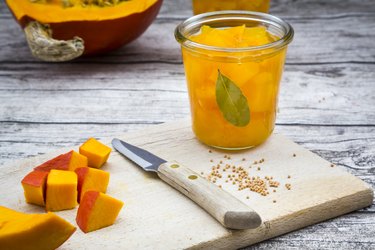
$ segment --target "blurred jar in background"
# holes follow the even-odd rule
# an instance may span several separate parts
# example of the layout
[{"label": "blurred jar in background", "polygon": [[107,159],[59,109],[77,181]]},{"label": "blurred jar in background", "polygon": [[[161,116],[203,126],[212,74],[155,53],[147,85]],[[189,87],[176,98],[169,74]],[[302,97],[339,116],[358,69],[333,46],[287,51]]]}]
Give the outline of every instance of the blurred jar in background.
[{"label": "blurred jar in background", "polygon": [[270,0],[192,0],[193,6],[193,11],[195,15],[198,14],[208,12],[224,10],[243,10],[261,12],[268,13],[270,4]]}]

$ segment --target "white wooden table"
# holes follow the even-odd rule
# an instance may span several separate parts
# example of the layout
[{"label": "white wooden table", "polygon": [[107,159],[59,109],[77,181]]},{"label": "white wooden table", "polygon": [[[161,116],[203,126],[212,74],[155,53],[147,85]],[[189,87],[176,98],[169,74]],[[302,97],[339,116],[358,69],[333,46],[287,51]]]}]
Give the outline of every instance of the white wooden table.
[{"label": "white wooden table", "polygon": [[[90,136],[102,139],[109,139],[125,132],[189,116],[189,107],[179,47],[172,34],[176,25],[192,14],[190,0],[164,0],[163,7],[157,19],[142,37],[128,46],[109,54],[98,57],[84,58],[70,63],[56,64],[39,62],[30,55],[23,34],[2,1],[0,10],[0,164],[7,164],[18,159],[38,155],[63,147],[77,145]],[[279,111],[276,130],[323,157],[343,167],[375,188],[375,2],[371,0],[272,0],[271,13],[286,19],[295,29],[295,39],[290,46],[279,101]],[[248,249],[375,249],[375,206],[368,208],[255,245]]]}]

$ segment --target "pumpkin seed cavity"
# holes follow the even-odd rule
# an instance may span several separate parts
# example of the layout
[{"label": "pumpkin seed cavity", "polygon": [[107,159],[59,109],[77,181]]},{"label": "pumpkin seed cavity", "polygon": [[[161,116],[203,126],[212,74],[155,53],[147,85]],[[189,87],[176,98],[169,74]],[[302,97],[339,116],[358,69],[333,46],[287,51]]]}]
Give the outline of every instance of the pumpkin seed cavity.
[{"label": "pumpkin seed cavity", "polygon": [[[61,6],[64,8],[74,7],[75,6],[80,5],[83,7],[95,6],[102,7],[111,7],[127,1],[132,1],[130,0],[60,0]],[[47,4],[55,2],[56,1],[50,0],[29,0],[30,2],[35,3],[43,4]]]}]

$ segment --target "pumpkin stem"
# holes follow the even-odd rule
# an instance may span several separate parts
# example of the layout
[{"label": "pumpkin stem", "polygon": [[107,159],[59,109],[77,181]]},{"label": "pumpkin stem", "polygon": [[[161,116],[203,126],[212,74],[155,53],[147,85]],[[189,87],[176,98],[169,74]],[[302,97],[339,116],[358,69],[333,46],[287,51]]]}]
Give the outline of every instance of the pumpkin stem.
[{"label": "pumpkin stem", "polygon": [[71,40],[57,40],[52,38],[52,31],[48,25],[42,24],[36,21],[33,21],[28,23],[28,24],[24,29],[29,47],[33,55],[37,58],[44,61],[53,62],[57,62],[68,61],[76,58],[82,55],[84,51],[84,41],[79,37],[75,37]]}]

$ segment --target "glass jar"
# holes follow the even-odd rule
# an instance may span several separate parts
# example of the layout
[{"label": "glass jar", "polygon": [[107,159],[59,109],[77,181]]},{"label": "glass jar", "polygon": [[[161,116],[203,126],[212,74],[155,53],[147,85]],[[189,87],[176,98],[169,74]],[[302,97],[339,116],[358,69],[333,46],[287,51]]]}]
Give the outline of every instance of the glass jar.
[{"label": "glass jar", "polygon": [[270,4],[270,0],[213,0],[192,0],[193,11],[195,15],[198,14],[209,12],[225,10],[243,10],[261,12],[268,13]]},{"label": "glass jar", "polygon": [[[254,147],[264,142],[272,133],[275,124],[279,87],[286,55],[287,46],[292,40],[294,32],[291,26],[280,18],[262,13],[243,11],[219,11],[198,15],[190,18],[178,25],[175,31],[176,40],[181,44],[182,55],[188,88],[193,130],[196,136],[201,142],[214,147],[233,150]],[[198,34],[203,25],[207,25],[213,28],[222,29],[244,25],[248,27],[265,27],[268,33],[276,37],[275,41],[259,46],[235,48],[217,47],[194,42],[190,36]]]}]

